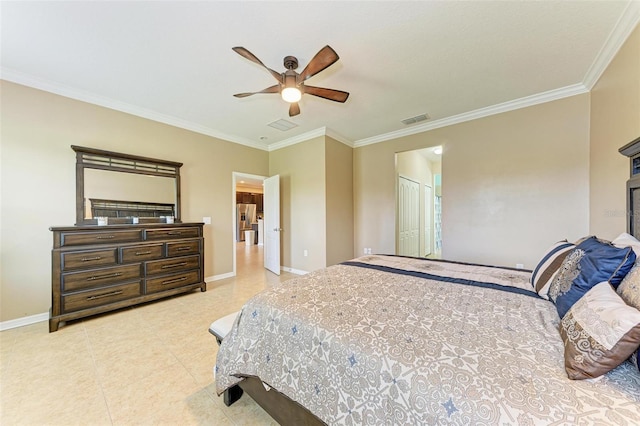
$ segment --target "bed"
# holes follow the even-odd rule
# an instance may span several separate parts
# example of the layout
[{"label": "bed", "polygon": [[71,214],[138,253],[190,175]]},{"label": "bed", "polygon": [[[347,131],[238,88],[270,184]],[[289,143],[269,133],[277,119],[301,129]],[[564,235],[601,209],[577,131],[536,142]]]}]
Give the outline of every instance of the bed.
[{"label": "bed", "polygon": [[640,166],[634,176],[634,161],[640,164],[640,137],[620,150],[632,159],[632,177],[628,183],[630,234],[623,233],[611,243],[590,235],[576,242],[558,241],[546,251],[533,271],[456,262],[370,254],[284,282],[253,297],[245,304],[221,342],[214,370],[216,388],[229,405],[246,390],[279,424],[414,425],[578,425],[583,424],[640,425],[640,259],[639,229],[633,203],[640,205]]},{"label": "bed", "polygon": [[286,282],[257,295],[246,303],[219,349],[215,371],[217,391],[221,393],[248,378],[259,378],[267,392],[278,392],[303,407],[321,422],[328,424],[492,424],[640,424],[640,372],[628,361],[596,380],[569,380],[564,365],[564,344],[558,331],[560,320],[555,305],[537,294],[530,285],[531,271],[405,257],[372,255],[326,268]]}]

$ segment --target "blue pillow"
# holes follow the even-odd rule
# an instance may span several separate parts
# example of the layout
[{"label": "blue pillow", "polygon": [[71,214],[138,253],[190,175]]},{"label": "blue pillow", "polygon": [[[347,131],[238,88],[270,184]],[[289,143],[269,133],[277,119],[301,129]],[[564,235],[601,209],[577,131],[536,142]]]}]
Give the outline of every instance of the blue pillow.
[{"label": "blue pillow", "polygon": [[561,267],[550,286],[549,297],[555,304],[559,315],[562,319],[567,311],[587,292],[598,283],[608,281],[614,288],[618,287],[625,276],[632,268],[636,259],[636,255],[630,247],[618,248],[608,242],[600,240],[595,237],[589,237],[581,242],[565,259]]}]

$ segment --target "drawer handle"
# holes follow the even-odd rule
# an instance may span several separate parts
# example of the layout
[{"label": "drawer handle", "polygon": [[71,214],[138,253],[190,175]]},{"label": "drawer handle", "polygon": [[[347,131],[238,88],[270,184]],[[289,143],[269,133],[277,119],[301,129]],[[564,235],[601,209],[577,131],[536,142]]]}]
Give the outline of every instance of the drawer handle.
[{"label": "drawer handle", "polygon": [[164,265],[160,268],[162,269],[165,269],[179,267],[187,265],[187,262],[181,262],[179,263]]},{"label": "drawer handle", "polygon": [[88,281],[90,281],[102,279],[112,278],[121,276],[124,273],[118,272],[109,274],[102,275],[92,276],[88,278]]},{"label": "drawer handle", "polygon": [[146,251],[142,252],[135,252],[136,257],[137,256],[151,254],[151,251]]},{"label": "drawer handle", "polygon": [[161,282],[161,285],[165,285],[180,282],[189,279],[185,276],[179,278],[165,281]]},{"label": "drawer handle", "polygon": [[119,291],[115,291],[98,295],[87,297],[87,300],[91,301],[94,300],[117,295],[124,293],[123,292],[122,290],[117,290]]},{"label": "drawer handle", "polygon": [[82,262],[98,260],[102,259],[102,257],[100,256],[96,256],[94,257],[85,257],[81,258],[81,260]]},{"label": "drawer handle", "polygon": [[116,237],[113,235],[109,235],[107,236],[97,236],[96,239],[112,239]]},{"label": "drawer handle", "polygon": [[167,232],[167,235],[180,235],[183,233],[180,231],[171,231]]},{"label": "drawer handle", "polygon": [[176,251],[180,251],[191,250],[191,247],[187,246],[185,247],[180,247],[176,248]]}]

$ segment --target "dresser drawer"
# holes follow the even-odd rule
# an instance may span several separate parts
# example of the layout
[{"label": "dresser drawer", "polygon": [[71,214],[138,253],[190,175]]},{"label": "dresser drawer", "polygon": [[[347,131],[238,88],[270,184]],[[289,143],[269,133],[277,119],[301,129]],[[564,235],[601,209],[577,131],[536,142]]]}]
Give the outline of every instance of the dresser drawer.
[{"label": "dresser drawer", "polygon": [[146,280],[146,294],[159,292],[171,289],[201,282],[200,277],[200,271],[192,271],[183,273],[169,275],[161,277]]},{"label": "dresser drawer", "polygon": [[117,264],[117,250],[115,247],[110,249],[75,252],[65,252],[61,253],[61,264],[62,270],[69,270],[73,269],[93,267],[115,265]]},{"label": "dresser drawer", "polygon": [[195,255],[193,256],[177,257],[169,259],[147,262],[145,264],[146,275],[155,275],[188,270],[200,268],[200,255]]},{"label": "dresser drawer", "polygon": [[115,283],[137,279],[141,277],[141,263],[126,265],[107,268],[94,269],[89,271],[75,272],[62,274],[62,291],[67,292],[107,285]]},{"label": "dresser drawer", "polygon": [[120,250],[120,258],[122,263],[139,262],[137,261],[158,259],[163,257],[163,243],[157,243],[159,244],[144,245],[128,247],[122,247]]},{"label": "dresser drawer", "polygon": [[166,242],[166,257],[181,256],[191,254],[196,254],[200,252],[200,240],[186,240],[188,241],[170,242]]},{"label": "dresser drawer", "polygon": [[137,282],[119,285],[71,294],[62,297],[62,304],[64,312],[71,312],[108,304],[141,296],[142,294],[142,280]]},{"label": "dresser drawer", "polygon": [[142,230],[138,229],[131,230],[96,231],[80,232],[62,232],[60,236],[60,242],[61,246],[85,245],[94,244],[112,243],[133,242],[142,240]]},{"label": "dresser drawer", "polygon": [[200,228],[196,227],[185,227],[179,228],[172,228],[150,229],[145,230],[145,234],[146,240],[170,239],[173,238],[191,238],[200,237]]}]

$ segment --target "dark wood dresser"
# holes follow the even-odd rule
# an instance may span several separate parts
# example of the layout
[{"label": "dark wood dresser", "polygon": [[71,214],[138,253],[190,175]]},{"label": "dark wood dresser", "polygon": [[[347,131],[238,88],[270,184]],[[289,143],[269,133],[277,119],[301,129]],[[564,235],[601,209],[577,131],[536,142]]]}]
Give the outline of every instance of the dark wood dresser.
[{"label": "dark wood dresser", "polygon": [[204,254],[203,223],[181,223],[177,224],[151,223],[153,224],[64,227],[52,227],[53,237],[52,262],[52,304],[49,323],[50,332],[57,331],[60,322],[84,317],[134,305],[200,288],[203,292],[207,290],[204,280]]}]

